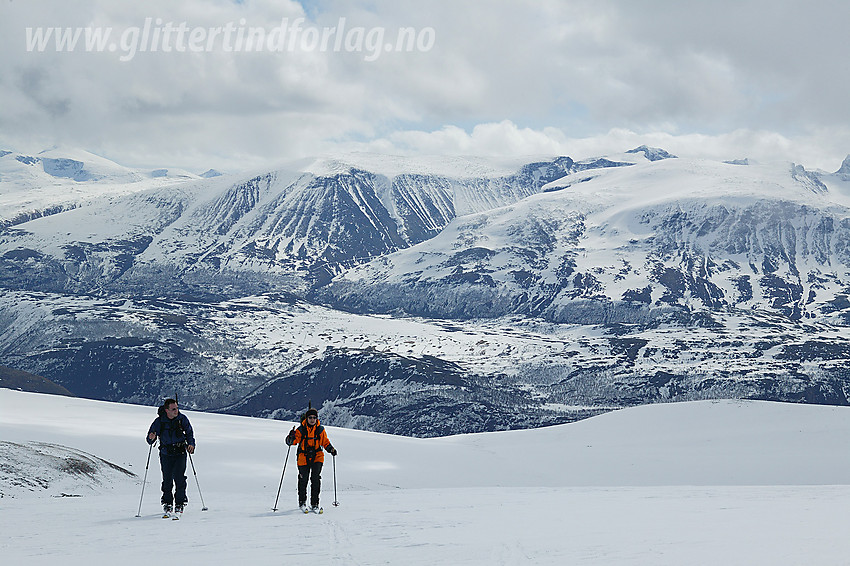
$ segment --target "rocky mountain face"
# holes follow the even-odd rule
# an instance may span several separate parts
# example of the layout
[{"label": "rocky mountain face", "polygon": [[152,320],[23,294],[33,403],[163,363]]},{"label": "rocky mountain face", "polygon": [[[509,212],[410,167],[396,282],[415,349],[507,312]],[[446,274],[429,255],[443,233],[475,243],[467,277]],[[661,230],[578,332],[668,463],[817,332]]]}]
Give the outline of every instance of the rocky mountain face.
[{"label": "rocky mountain face", "polygon": [[179,390],[182,403],[202,409],[292,420],[311,400],[327,424],[422,436],[537,426],[580,419],[616,407],[671,400],[736,397],[847,404],[850,305],[850,181],[844,171],[820,175],[795,164],[766,165],[681,159],[656,148],[641,147],[624,154],[578,162],[566,157],[484,172],[475,167],[430,173],[409,163],[384,169],[338,163],[296,171],[278,170],[240,180],[218,177],[101,200],[0,231],[0,354],[4,365],[42,376],[85,397],[153,404]]},{"label": "rocky mountain face", "polygon": [[516,202],[539,191],[543,185],[568,173],[576,165],[567,157],[551,161],[528,164],[512,175],[450,178],[444,175],[401,174],[390,177],[353,168],[323,175],[301,172],[275,171],[240,181],[215,178],[181,187],[148,191],[97,203],[39,223],[27,223],[26,229],[9,229],[0,240],[0,284],[9,288],[80,292],[102,291],[143,293],[165,279],[166,289],[158,288],[157,292],[237,295],[247,288],[252,290],[291,289],[296,278],[310,286],[320,285],[348,267],[431,238],[457,216]]},{"label": "rocky mountain face", "polygon": [[[831,318],[848,289],[850,222],[843,204],[838,208],[826,189],[790,174],[785,181],[777,181],[774,194],[747,193],[747,184],[695,195],[689,188],[705,180],[703,170],[696,177],[676,166],[677,175],[656,185],[659,196],[644,192],[640,195],[604,194],[612,183],[619,183],[624,171],[554,187],[517,205],[460,218],[433,240],[350,270],[317,292],[317,296],[336,305],[374,312],[396,312],[444,318],[468,318],[513,315],[540,317],[553,322],[581,324],[646,323],[670,313],[709,313],[734,309],[774,311],[793,320]],[[714,165],[718,176],[728,165]],[[662,172],[652,165],[652,176]]]}]

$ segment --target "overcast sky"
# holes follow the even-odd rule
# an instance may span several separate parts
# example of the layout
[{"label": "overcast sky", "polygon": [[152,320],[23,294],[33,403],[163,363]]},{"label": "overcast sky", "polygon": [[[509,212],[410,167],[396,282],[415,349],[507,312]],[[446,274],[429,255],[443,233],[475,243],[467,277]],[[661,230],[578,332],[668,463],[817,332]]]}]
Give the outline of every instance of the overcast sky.
[{"label": "overcast sky", "polygon": [[[269,167],[300,157],[358,151],[404,154],[563,155],[580,158],[621,151],[646,143],[685,156],[789,160],[834,172],[850,150],[850,74],[846,70],[850,3],[829,1],[726,1],[386,0],[205,0],[0,0],[0,149],[31,152],[57,145],[86,149],[132,167],[181,167],[197,173],[211,167],[231,172]],[[87,48],[83,29],[74,51],[56,49],[55,29],[39,49],[36,35],[54,27],[111,30],[101,49]],[[404,41],[396,44],[401,27]]]}]

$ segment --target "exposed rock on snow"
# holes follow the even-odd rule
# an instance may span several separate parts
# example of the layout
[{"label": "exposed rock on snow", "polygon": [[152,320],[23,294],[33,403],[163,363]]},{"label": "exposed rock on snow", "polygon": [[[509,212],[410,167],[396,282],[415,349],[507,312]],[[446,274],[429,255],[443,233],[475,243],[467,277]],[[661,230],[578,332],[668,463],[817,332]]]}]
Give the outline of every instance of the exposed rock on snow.
[{"label": "exposed rock on snow", "polygon": [[16,497],[30,493],[42,493],[54,496],[76,496],[98,492],[111,488],[115,483],[130,481],[136,478],[135,474],[117,465],[82,451],[60,445],[41,442],[27,442],[21,443],[0,441],[0,497]]}]

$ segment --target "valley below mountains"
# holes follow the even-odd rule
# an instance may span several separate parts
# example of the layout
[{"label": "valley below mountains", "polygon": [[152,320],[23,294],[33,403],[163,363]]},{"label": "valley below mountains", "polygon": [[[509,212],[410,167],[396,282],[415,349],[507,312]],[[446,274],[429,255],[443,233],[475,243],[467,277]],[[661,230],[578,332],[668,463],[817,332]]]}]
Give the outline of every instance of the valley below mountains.
[{"label": "valley below mountains", "polygon": [[20,179],[40,180],[39,161],[9,151],[0,156],[0,216],[13,219],[0,228],[0,365],[42,377],[81,397],[153,405],[177,393],[182,405],[200,410],[293,420],[312,402],[325,424],[415,436],[527,428],[573,421],[621,407],[680,400],[739,398],[847,405],[850,392],[850,158],[833,174],[790,163],[763,164],[678,158],[662,150],[642,147],[620,154],[581,160],[565,157],[507,164],[472,158],[395,158],[369,155],[317,160],[251,176],[145,180],[144,174],[98,163],[99,176],[88,174],[81,157],[73,178],[57,181],[69,190],[44,193],[27,208]]}]

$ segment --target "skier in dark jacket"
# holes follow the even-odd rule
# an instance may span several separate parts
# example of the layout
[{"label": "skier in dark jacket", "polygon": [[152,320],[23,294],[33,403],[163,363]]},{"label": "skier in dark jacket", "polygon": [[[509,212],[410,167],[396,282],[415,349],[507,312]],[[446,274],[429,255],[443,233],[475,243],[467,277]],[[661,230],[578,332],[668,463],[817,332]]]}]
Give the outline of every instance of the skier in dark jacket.
[{"label": "skier in dark jacket", "polygon": [[172,509],[181,513],[188,500],[186,494],[187,479],[185,475],[186,469],[187,451],[193,455],[195,448],[195,440],[192,427],[187,417],[179,413],[177,401],[173,399],[167,399],[158,411],[159,415],[150,426],[146,440],[151,446],[159,437],[160,443],[159,452],[163,480],[161,501],[165,512],[170,513]]},{"label": "skier in dark jacket", "polygon": [[[300,426],[291,430],[285,440],[287,446],[298,444],[297,461],[299,473],[298,478],[298,494],[299,506],[304,513],[310,510],[316,513],[320,512],[319,500],[321,485],[321,474],[324,458],[323,448],[335,457],[337,452],[328,439],[324,428],[319,422],[317,410],[310,407],[305,414]],[[308,480],[311,486],[310,509],[306,507]]]}]

